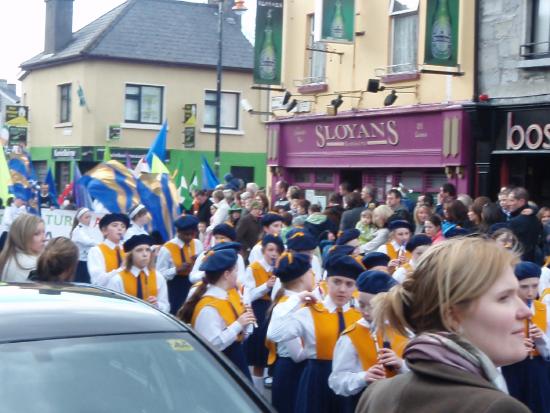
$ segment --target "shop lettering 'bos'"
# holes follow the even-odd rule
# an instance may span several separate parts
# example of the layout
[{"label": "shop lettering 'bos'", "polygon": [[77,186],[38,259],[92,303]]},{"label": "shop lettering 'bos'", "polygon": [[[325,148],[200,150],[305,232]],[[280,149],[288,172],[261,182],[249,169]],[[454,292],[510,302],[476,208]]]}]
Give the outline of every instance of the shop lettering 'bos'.
[{"label": "shop lettering 'bos'", "polygon": [[512,113],[508,113],[507,118],[507,123],[508,127],[507,131],[506,148],[508,150],[519,150],[525,147],[532,150],[541,149],[550,149],[550,122],[545,125],[533,124],[526,127],[519,125],[512,125]]}]

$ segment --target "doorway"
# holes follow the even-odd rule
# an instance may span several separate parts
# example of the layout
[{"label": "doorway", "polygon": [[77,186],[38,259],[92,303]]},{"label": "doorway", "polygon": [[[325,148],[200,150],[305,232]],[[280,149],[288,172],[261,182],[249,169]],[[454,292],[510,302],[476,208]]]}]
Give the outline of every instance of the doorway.
[{"label": "doorway", "polygon": [[350,184],[352,191],[356,190],[360,191],[362,187],[362,169],[345,169],[340,171],[340,183],[346,182]]}]

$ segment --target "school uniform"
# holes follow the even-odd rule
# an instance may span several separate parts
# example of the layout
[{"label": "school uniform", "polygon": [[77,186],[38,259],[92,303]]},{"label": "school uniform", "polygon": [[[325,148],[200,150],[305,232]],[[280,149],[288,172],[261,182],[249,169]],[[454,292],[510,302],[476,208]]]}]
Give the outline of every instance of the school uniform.
[{"label": "school uniform", "polygon": [[296,404],[296,412],[340,412],[345,406],[345,399],[336,395],[328,386],[328,378],[332,369],[332,358],[335,345],[340,333],[362,317],[358,311],[347,304],[339,310],[328,295],[323,301],[313,305],[298,309],[301,305],[299,297],[291,297],[285,302],[280,304],[280,309],[277,314],[273,314],[267,333],[268,338],[277,343],[299,337],[303,340],[307,362],[299,383]]},{"label": "school uniform", "polygon": [[79,259],[74,282],[90,283],[91,282],[87,264],[89,252],[90,249],[98,244],[93,234],[93,230],[90,226],[79,223],[72,232],[71,239],[77,246],[79,251]]},{"label": "school uniform", "polygon": [[[344,331],[338,340],[334,351],[332,369],[328,382],[331,389],[337,394],[348,398],[348,404],[345,411],[354,412],[357,404],[359,397],[368,384],[365,380],[366,372],[378,362],[377,345],[379,349],[384,347],[384,337],[378,333],[376,346],[372,333],[366,320],[362,318]],[[397,334],[389,334],[388,341],[391,347],[400,359],[408,339]],[[386,368],[386,378],[394,377],[398,372]],[[401,371],[407,371],[406,366]]]},{"label": "school uniform", "polygon": [[193,239],[189,244],[185,244],[180,238],[174,237],[173,239],[165,243],[159,252],[157,263],[157,270],[167,281],[169,302],[172,314],[176,313],[184,302],[187,297],[192,284],[189,278],[190,271],[185,273],[177,273],[176,268],[180,266],[184,263],[194,264],[194,258],[203,251],[203,247],[199,240]]},{"label": "school uniform", "polygon": [[244,302],[251,305],[253,311],[257,321],[258,326],[248,338],[245,344],[246,354],[249,366],[267,367],[267,361],[268,351],[265,343],[267,328],[266,316],[267,311],[271,304],[271,288],[267,286],[267,282],[273,274],[273,266],[262,257],[259,261],[252,262],[246,271],[244,282],[244,290],[243,294]]},{"label": "school uniform", "polygon": [[104,240],[104,241],[95,246],[90,248],[88,255],[87,266],[90,277],[90,280],[92,284],[105,287],[113,276],[115,275],[122,265],[125,254],[121,243],[115,243],[107,239]]},{"label": "school uniform", "polygon": [[413,272],[416,266],[416,263],[411,258],[411,260],[400,266],[396,269],[392,275],[395,280],[401,284],[402,283],[403,283],[407,276]]},{"label": "school uniform", "polygon": [[[522,402],[531,409],[532,413],[546,413],[550,412],[550,375],[550,340],[548,336],[550,329],[548,311],[546,305],[539,301],[533,301],[531,307],[532,315],[531,322],[542,330],[545,333],[542,339],[535,340],[535,350],[531,352],[527,358],[522,361],[509,366],[502,367],[502,372],[506,380],[509,394]],[[525,334],[528,338],[529,323],[526,319],[525,324]]]},{"label": "school uniform", "polygon": [[[313,273],[314,277],[314,286],[318,286],[323,280],[323,275],[324,271],[322,267],[318,256],[312,254],[311,259],[311,269]],[[282,287],[281,281],[278,277],[271,292],[271,298],[274,299],[278,292]],[[318,294],[317,298],[321,299],[324,297]],[[296,251],[299,253],[301,251]]]},{"label": "school uniform", "polygon": [[126,232],[124,237],[124,241],[125,241],[129,240],[132,236],[139,235],[150,235],[147,231],[144,226],[139,225],[134,222],[132,222],[132,223]]},{"label": "school uniform", "polygon": [[[390,258],[390,260],[394,260],[399,258],[399,252],[402,247],[396,241],[392,240],[393,241],[389,241],[382,245],[377,249],[377,252],[379,252],[387,254]],[[405,250],[403,251],[408,261],[412,258],[411,252]]]},{"label": "school uniform", "polygon": [[[204,276],[204,271],[200,271],[199,269],[204,259],[204,257],[207,251],[202,251],[198,256],[193,266],[193,268],[189,276],[190,281],[193,285],[202,280]],[[238,253],[237,262],[237,282],[239,285],[243,285],[246,274],[246,268],[243,257]]]},{"label": "school uniform", "polygon": [[248,262],[251,263],[258,261],[263,257],[262,246],[262,245],[261,241],[258,241],[252,248],[248,257]]},{"label": "school uniform", "polygon": [[242,343],[243,343],[245,336],[242,325],[237,321],[238,317],[245,311],[244,307],[240,301],[234,299],[228,292],[221,288],[214,285],[208,285],[206,292],[197,304],[194,310],[191,322],[193,328],[207,340],[212,346],[221,351],[250,379],[250,376]]},{"label": "school uniform", "polygon": [[170,305],[168,299],[166,280],[153,269],[146,268],[140,269],[133,265],[130,270],[122,270],[112,277],[109,282],[107,287],[115,291],[122,292],[135,297],[145,300],[150,296],[155,296],[157,299],[157,305],[160,310],[166,312],[170,312]]}]

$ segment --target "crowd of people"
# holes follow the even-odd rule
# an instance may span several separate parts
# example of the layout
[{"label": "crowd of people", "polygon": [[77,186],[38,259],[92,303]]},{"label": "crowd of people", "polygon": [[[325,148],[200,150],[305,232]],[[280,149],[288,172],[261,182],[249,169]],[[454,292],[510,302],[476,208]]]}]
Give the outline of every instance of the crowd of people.
[{"label": "crowd of people", "polygon": [[188,323],[216,348],[223,352],[262,394],[270,387],[273,406],[280,412],[393,412],[406,405],[409,412],[464,411],[550,412],[550,349],[547,308],[550,297],[550,209],[532,204],[525,188],[502,188],[496,200],[459,194],[451,183],[444,184],[436,196],[426,192],[413,199],[403,186],[388,190],[384,203],[376,199],[377,189],[368,185],[357,191],[344,182],[323,208],[306,200],[304,189],[278,181],[272,201],[252,182],[243,187],[223,185],[212,191],[196,190],[192,207],[175,220],[175,237],[163,241],[149,233],[151,217],[144,205],[135,205],[127,214],[107,213],[98,221],[103,240],[97,240],[91,227],[92,211],[84,207],[76,211],[70,238],[58,237],[46,242],[44,221],[30,212],[25,200],[16,196],[2,218],[3,245],[0,254],[0,277],[7,282],[82,282],[134,296]]}]

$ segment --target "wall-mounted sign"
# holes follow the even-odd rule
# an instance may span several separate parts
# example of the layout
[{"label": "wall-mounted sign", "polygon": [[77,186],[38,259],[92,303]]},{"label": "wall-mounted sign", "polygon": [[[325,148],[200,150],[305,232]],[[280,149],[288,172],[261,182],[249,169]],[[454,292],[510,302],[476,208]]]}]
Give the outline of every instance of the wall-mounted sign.
[{"label": "wall-mounted sign", "polygon": [[186,148],[195,148],[196,123],[197,109],[197,104],[185,104],[184,107],[184,132],[183,130],[184,146]]},{"label": "wall-mounted sign", "polygon": [[52,150],[52,158],[58,160],[80,160],[82,156],[82,147],[61,147],[55,148],[55,146]]},{"label": "wall-mounted sign", "polygon": [[28,125],[28,107],[19,105],[6,105],[5,110],[5,121],[7,125],[14,126],[18,126],[20,127]]},{"label": "wall-mounted sign", "polygon": [[112,140],[120,140],[121,134],[121,128],[120,124],[115,124],[117,125],[109,125],[108,127],[107,136],[107,140],[111,141]]},{"label": "wall-mounted sign", "polygon": [[11,126],[10,126],[8,130],[9,130],[9,145],[26,145],[27,141],[27,127]]},{"label": "wall-mounted sign", "polygon": [[459,0],[428,0],[427,4],[425,44],[425,64],[450,67],[457,65],[457,61],[459,37]]},{"label": "wall-mounted sign", "polygon": [[258,84],[277,85],[281,83],[282,42],[283,12],[283,0],[257,0],[257,6],[254,57],[254,82]]},{"label": "wall-mounted sign", "polygon": [[547,150],[550,149],[550,118],[547,124],[534,123],[524,126],[517,124],[513,126],[512,113],[508,112],[507,117],[506,150],[518,150],[525,149],[534,150],[543,149]]}]

